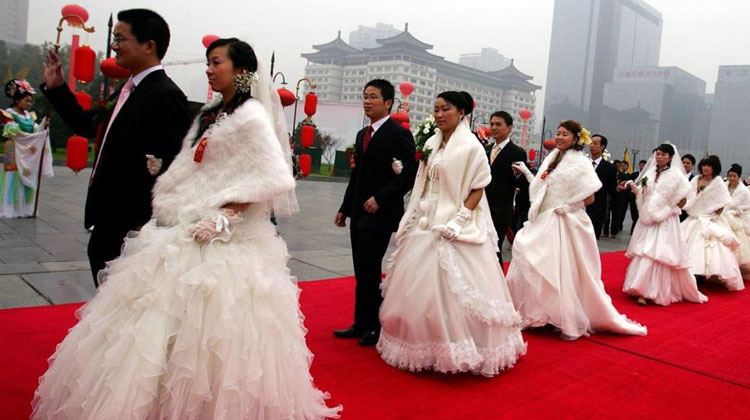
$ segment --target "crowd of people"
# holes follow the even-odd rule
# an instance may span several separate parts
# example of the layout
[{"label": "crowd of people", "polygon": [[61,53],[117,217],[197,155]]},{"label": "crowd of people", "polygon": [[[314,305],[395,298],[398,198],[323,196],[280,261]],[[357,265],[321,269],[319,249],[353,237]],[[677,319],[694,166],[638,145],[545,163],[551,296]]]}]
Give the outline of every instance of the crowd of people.
[{"label": "crowd of people", "polygon": [[[98,137],[99,148],[88,188],[84,226],[92,231],[88,251],[98,293],[77,312],[79,320],[57,348],[35,394],[32,417],[38,419],[123,418],[237,419],[337,417],[342,408],[326,405],[327,394],[314,386],[297,288],[287,266],[288,251],[270,216],[289,216],[297,211],[291,152],[279,98],[250,44],[235,38],[218,39],[208,46],[206,76],[217,96],[190,122],[186,98],[160,66],[170,40],[169,26],[159,14],[142,8],[119,12],[112,45],[118,63],[133,74],[109,100],[112,104],[105,116],[82,110],[64,82],[59,56],[47,54],[41,91],[75,133]],[[412,133],[390,119],[395,89],[389,81],[375,78],[363,88],[363,109],[370,122],[356,137],[353,169],[334,225],[349,228],[356,285],[352,324],[332,334],[376,348],[386,364],[409,371],[468,372],[490,377],[512,367],[527,351],[522,330],[552,325],[566,341],[602,331],[645,337],[647,328],[618,311],[604,289],[597,237],[619,235],[628,206],[634,220],[623,292],[636,296],[640,303],[707,302],[696,280],[718,281],[731,290],[741,290],[750,271],[750,190],[741,182],[742,168],[733,164],[724,182],[719,157],[709,156],[697,163],[698,175],[690,175],[694,159],[667,142],[657,146],[635,174],[602,158],[609,140],[571,120],[558,124],[554,148],[535,170],[529,168],[525,151],[510,140],[514,119],[505,111],[494,112],[490,120],[493,142],[485,149],[468,126],[475,102],[467,92],[448,91],[438,94],[433,105],[437,130],[417,152]],[[505,276],[501,252],[506,236],[511,240],[512,260]],[[383,281],[381,267],[394,231],[396,248],[387,260]],[[30,134],[35,125],[15,119],[20,129]]]}]

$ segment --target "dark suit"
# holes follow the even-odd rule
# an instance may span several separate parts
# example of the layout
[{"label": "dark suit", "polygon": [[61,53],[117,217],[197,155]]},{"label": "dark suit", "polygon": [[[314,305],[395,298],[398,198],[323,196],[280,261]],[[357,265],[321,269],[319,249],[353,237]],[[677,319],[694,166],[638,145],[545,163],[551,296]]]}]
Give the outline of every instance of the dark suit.
[{"label": "dark suit", "polygon": [[[490,166],[492,179],[485,189],[492,219],[499,238],[498,245],[501,252],[506,233],[512,223],[514,199],[516,188],[528,187],[528,183],[523,175],[517,176],[513,171],[511,164],[518,161],[526,163],[526,153],[523,149],[509,141],[498,154],[493,163],[491,159],[491,153],[495,143],[487,147],[488,158],[491,162]],[[502,261],[500,252],[497,257]],[[525,199],[528,201],[528,192]]]},{"label": "dark suit", "polygon": [[607,214],[609,201],[614,201],[616,192],[617,182],[617,172],[613,164],[603,159],[602,158],[596,168],[596,173],[603,185],[594,195],[595,202],[585,208],[592,222],[595,231],[596,239],[600,237]]},{"label": "dark suit", "polygon": [[[632,194],[629,188],[619,191],[617,191],[615,195],[615,200],[612,205],[610,210],[611,214],[611,224],[610,233],[615,236],[623,230],[624,220]],[[631,177],[629,173],[617,171],[617,178],[618,186],[620,182],[625,182],[631,179]]]},{"label": "dark suit", "polygon": [[[379,310],[382,300],[380,287],[382,260],[386,252],[392,232],[396,231],[404,212],[404,196],[413,186],[416,174],[415,146],[412,134],[389,118],[373,134],[367,150],[363,150],[364,129],[357,134],[355,150],[355,165],[351,172],[349,181],[339,212],[350,218],[350,231],[353,262],[356,281],[354,318],[354,329],[364,332],[375,330],[380,331]],[[364,209],[364,203],[373,196],[379,207],[375,213],[367,213]],[[394,173],[392,167],[393,157],[403,162],[403,170],[399,176]]]},{"label": "dark suit", "polygon": [[[189,128],[190,118],[186,97],[163,70],[156,70],[145,77],[132,91],[113,122],[98,154],[97,167],[90,180],[86,202],[84,226],[88,229],[94,227],[89,243],[88,252],[92,273],[97,284],[97,275],[107,262],[119,256],[125,235],[132,230],[137,230],[151,218],[151,192],[157,176],[151,175],[146,168],[146,153],[163,160],[161,172],[165,171],[181,148],[182,140]],[[105,114],[82,110],[67,85],[48,90],[43,84],[42,91],[66,124],[77,134],[90,138],[104,135],[112,112]],[[109,99],[116,102],[119,92]]]}]

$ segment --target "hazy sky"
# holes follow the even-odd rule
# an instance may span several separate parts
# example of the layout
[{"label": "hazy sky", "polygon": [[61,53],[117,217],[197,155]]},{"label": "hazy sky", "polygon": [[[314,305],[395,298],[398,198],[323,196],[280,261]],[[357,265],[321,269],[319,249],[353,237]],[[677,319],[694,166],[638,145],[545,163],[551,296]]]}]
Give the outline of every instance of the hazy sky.
[{"label": "hazy sky", "polygon": [[[401,28],[408,21],[411,34],[435,46],[432,52],[455,62],[461,53],[477,52],[483,47],[492,47],[512,58],[519,69],[534,76],[534,83],[545,85],[552,18],[553,0],[478,1],[468,0],[457,2],[412,0],[382,0],[375,2],[344,0],[231,0],[215,1],[175,0],[152,1],[112,0],[80,1],[90,14],[89,22],[98,28],[90,40],[96,49],[105,50],[106,24],[110,12],[136,7],[148,7],[160,13],[170,24],[173,39],[165,61],[203,58],[204,51],[200,41],[204,34],[213,33],[223,36],[236,36],[251,42],[262,60],[269,61],[272,49],[276,51],[276,69],[284,72],[293,83],[303,75],[305,62],[300,53],[313,51],[312,45],[328,42],[341,30],[343,40],[360,24],[373,26],[380,21]],[[750,64],[750,25],[750,3],[744,0],[646,0],[649,4],[661,12],[664,19],[660,65],[677,66],[707,81],[707,92],[713,92],[719,64]],[[53,41],[61,7],[72,0],[30,0],[29,42]],[[202,64],[185,66],[169,66],[167,71],[177,78],[199,87],[204,79]],[[70,31],[66,30],[64,39],[70,39]]]}]

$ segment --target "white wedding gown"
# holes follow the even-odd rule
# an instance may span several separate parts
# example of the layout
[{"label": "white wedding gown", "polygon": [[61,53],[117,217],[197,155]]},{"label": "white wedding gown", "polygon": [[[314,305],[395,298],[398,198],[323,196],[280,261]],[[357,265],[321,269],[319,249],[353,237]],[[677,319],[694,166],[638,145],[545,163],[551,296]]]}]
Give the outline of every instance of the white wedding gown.
[{"label": "white wedding gown", "polygon": [[690,216],[681,223],[682,233],[688,247],[692,273],[697,276],[703,276],[707,278],[715,278],[729,290],[738,291],[745,288],[735,251],[740,244],[733,232],[726,218],[721,216],[709,210],[715,208],[723,187],[724,194],[728,195],[728,191],[719,177],[715,178],[703,191],[697,192],[699,177],[695,177],[691,182],[691,201],[695,202],[695,208],[686,210]]},{"label": "white wedding gown", "polygon": [[[519,328],[520,318],[515,310],[496,256],[496,241],[491,234],[484,243],[478,244],[444,240],[439,233],[430,229],[437,205],[439,190],[438,182],[428,180],[419,210],[389,261],[382,288],[384,300],[380,309],[381,333],[377,348],[386,363],[399,368],[415,371],[430,370],[441,372],[471,372],[487,376],[492,376],[513,365],[527,350]],[[416,222],[423,217],[428,219],[425,227]]]},{"label": "white wedding gown", "polygon": [[571,160],[579,159],[578,166],[584,167],[585,175],[596,177],[589,160],[579,152],[569,150],[554,171],[545,179],[541,177],[546,169],[546,165],[555,155],[550,154],[532,186],[540,185],[544,190],[540,198],[538,214],[517,233],[512,250],[512,258],[507,277],[514,304],[522,317],[524,327],[538,327],[551,324],[558,328],[565,339],[575,339],[593,332],[606,331],[624,334],[646,335],[646,328],[628,319],[617,311],[606,292],[601,277],[601,266],[599,252],[592,224],[583,208],[564,214],[557,215],[553,210],[569,201],[570,195],[580,190],[578,183],[585,183],[590,180],[576,176],[571,179],[562,179]]},{"label": "white wedding gown", "polygon": [[[684,242],[679,220],[680,208],[675,205],[667,218],[661,221],[646,224],[644,214],[653,207],[651,202],[660,198],[656,194],[668,194],[670,191],[661,191],[658,182],[641,189],[642,195],[639,199],[639,211],[641,215],[634,229],[626,254],[631,260],[628,266],[623,291],[629,294],[645,298],[664,306],[684,300],[697,303],[704,303],[709,299],[698,290],[695,277],[690,271],[690,259],[687,246]],[[666,183],[667,176],[684,177],[683,173],[671,173],[671,169],[661,175]],[[648,179],[657,180],[655,171],[650,171]],[[666,204],[662,201],[656,201],[660,206]]]},{"label": "white wedding gown", "polygon": [[[203,161],[194,161],[195,148],[190,145],[198,124],[187,134],[185,146],[154,187],[154,219],[127,238],[121,256],[109,263],[101,273],[98,294],[78,311],[79,322],[58,346],[36,392],[33,405],[35,419],[61,420],[172,419],[176,420],[317,419],[336,416],[341,407],[330,408],[325,405],[326,394],[315,388],[309,369],[313,357],[305,342],[305,329],[298,301],[299,290],[287,267],[288,254],[286,245],[269,220],[268,193],[291,191],[295,185],[261,105],[248,100],[213,131]],[[200,215],[225,202],[251,203],[238,222],[233,222],[230,235],[203,245],[192,238],[193,218],[190,207]]]},{"label": "white wedding gown", "polygon": [[80,321],[58,347],[52,365],[41,381],[34,404],[36,419],[249,419],[320,418],[335,415],[335,410],[326,408],[323,401],[326,395],[314,387],[308,368],[312,357],[304,342],[305,331],[297,300],[299,293],[286,268],[287,252],[285,243],[276,233],[263,208],[246,211],[245,240],[235,243],[218,242],[205,246],[197,244],[183,226],[157,227],[153,221],[146,225],[137,236],[127,239],[122,256],[109,264],[104,275],[105,281],[94,298],[79,310]]}]

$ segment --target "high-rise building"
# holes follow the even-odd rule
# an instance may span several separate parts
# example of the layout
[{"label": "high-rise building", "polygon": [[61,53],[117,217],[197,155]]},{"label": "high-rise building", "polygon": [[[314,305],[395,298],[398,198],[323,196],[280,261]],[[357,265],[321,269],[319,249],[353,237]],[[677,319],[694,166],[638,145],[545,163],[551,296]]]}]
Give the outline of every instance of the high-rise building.
[{"label": "high-rise building", "polygon": [[377,23],[375,27],[369,27],[361,25],[358,26],[357,30],[350,32],[349,37],[349,45],[357,49],[362,50],[366,48],[375,48],[380,45],[375,40],[389,38],[398,34],[400,31],[392,25],[380,23]]},{"label": "high-rise building", "polygon": [[605,84],[613,80],[615,69],[658,65],[662,30],[662,18],[660,13],[642,0],[555,0],[548,67],[547,84],[545,88],[545,114],[548,120],[555,122],[572,118],[580,121],[590,128],[597,131],[601,129],[601,115]]},{"label": "high-rise building", "polygon": [[602,131],[610,139],[609,150],[616,159],[622,156],[625,148],[639,151],[641,157],[646,158],[652,149],[662,142],[669,141],[675,144],[681,153],[701,154],[707,142],[706,135],[710,120],[705,97],[706,83],[701,79],[677,67],[653,67],[616,68],[613,80],[605,85],[602,110]]},{"label": "high-rise building", "polygon": [[747,145],[750,138],[750,89],[750,65],[724,65],[719,67],[712,108],[712,115],[707,152],[720,156],[724,168],[728,168],[731,163],[740,163],[745,169],[743,176],[750,173],[750,149]]},{"label": "high-rise building", "polygon": [[11,44],[25,44],[27,40],[27,32],[28,18],[29,0],[0,0],[0,28],[0,39]]},{"label": "high-rise building", "polygon": [[471,53],[461,54],[459,60],[459,64],[469,67],[488,72],[500,70],[510,65],[511,61],[510,59],[499,53],[498,49],[485,47],[481,49],[481,53]]},{"label": "high-rise building", "polygon": [[448,90],[468,91],[477,102],[473,116],[478,123],[488,124],[491,112],[504,109],[516,118],[512,138],[518,142],[525,124],[530,144],[533,137],[534,117],[523,123],[518,116],[521,109],[535,110],[535,92],[541,87],[530,82],[534,78],[519,71],[511,61],[510,65],[498,71],[486,72],[448,61],[429,52],[434,47],[419,40],[410,33],[407,26],[405,30],[392,37],[377,40],[379,47],[371,49],[359,50],[345,43],[340,36],[326,44],[312,45],[316,52],[301,54],[308,62],[305,69],[305,76],[317,85],[316,92],[320,102],[349,103],[361,103],[362,91],[367,81],[377,78],[387,79],[397,86],[401,82],[408,81],[414,85],[414,90],[408,99],[412,122],[418,122],[432,113],[435,98],[438,93]]}]

